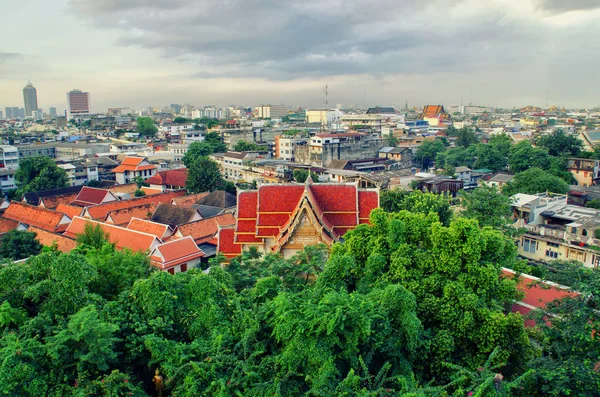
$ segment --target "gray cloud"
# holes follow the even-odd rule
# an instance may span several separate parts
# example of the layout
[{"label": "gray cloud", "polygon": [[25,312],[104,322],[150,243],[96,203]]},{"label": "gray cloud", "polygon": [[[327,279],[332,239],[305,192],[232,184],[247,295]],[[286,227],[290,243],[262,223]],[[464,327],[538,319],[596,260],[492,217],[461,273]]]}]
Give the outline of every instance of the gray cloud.
[{"label": "gray cloud", "polygon": [[0,52],[0,63],[1,63],[14,59],[19,58],[21,55],[17,53],[14,53]]},{"label": "gray cloud", "polygon": [[538,0],[537,3],[538,7],[543,10],[552,13],[560,13],[572,11],[585,10],[590,10],[600,8],[600,2],[597,0]]},{"label": "gray cloud", "polygon": [[446,0],[417,1],[413,0],[312,0],[296,1],[260,0],[250,3],[242,0],[220,1],[168,0],[70,0],[71,9],[79,16],[90,19],[96,26],[122,29],[121,43],[160,51],[166,56],[192,59],[199,70],[196,77],[260,77],[276,80],[308,77],[366,73],[376,76],[392,73],[416,73],[435,71],[467,71],[474,66],[498,61],[500,55],[492,48],[509,49],[509,54],[527,58],[531,52],[511,47],[516,43],[527,43],[539,37],[534,27],[522,27],[513,22],[503,20],[504,14],[495,12],[467,21],[442,17],[462,1]]}]

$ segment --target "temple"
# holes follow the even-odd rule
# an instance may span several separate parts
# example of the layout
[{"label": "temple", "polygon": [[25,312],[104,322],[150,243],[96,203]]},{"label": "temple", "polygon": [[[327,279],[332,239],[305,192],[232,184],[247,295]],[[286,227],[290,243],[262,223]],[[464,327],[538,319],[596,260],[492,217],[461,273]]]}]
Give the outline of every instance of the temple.
[{"label": "temple", "polygon": [[428,122],[430,126],[448,126],[452,125],[451,116],[447,113],[442,105],[428,105],[423,108],[422,113],[417,117],[419,120],[423,120]]},{"label": "temple", "polygon": [[359,189],[357,184],[313,184],[310,177],[304,185],[295,184],[283,185],[264,185],[253,191],[243,191],[238,194],[237,209],[237,221],[234,228],[224,228],[219,231],[218,251],[230,259],[253,246],[263,253],[278,252],[287,258],[308,245],[323,243],[329,245],[340,240],[345,233],[362,223],[368,223],[371,210],[379,206],[379,191],[375,189]]}]

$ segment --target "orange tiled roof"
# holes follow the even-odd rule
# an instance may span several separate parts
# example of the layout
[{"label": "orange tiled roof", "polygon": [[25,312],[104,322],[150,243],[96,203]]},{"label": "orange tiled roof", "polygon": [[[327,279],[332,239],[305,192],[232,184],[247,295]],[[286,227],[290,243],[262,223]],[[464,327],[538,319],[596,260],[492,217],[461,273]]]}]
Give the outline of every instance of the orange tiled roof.
[{"label": "orange tiled roof", "polygon": [[132,218],[127,226],[127,229],[134,230],[154,235],[159,238],[162,239],[171,235],[173,230],[167,225],[162,224],[143,219],[136,218]]},{"label": "orange tiled roof", "polygon": [[19,223],[20,222],[5,218],[0,218],[0,234],[3,234],[17,228],[19,224]]},{"label": "orange tiled roof", "polygon": [[42,245],[47,246],[53,246],[56,242],[56,245],[59,251],[67,253],[76,248],[77,244],[75,240],[68,238],[58,234],[48,232],[44,230],[37,228],[33,227],[29,227],[28,231],[36,233],[36,238]]},{"label": "orange tiled roof", "polygon": [[191,236],[197,244],[208,242],[215,237],[220,227],[235,226],[236,220],[232,214],[227,213],[200,220],[177,226],[177,232],[183,236]]},{"label": "orange tiled roof", "polygon": [[209,192],[202,192],[204,193],[192,194],[172,199],[171,204],[176,206],[183,207],[190,207],[196,203],[196,202],[205,197],[209,195]]},{"label": "orange tiled roof", "polygon": [[151,263],[156,266],[162,269],[166,269],[189,261],[203,257],[204,253],[198,247],[191,237],[185,237],[180,239],[174,240],[157,246],[150,255]]},{"label": "orange tiled roof", "polygon": [[161,189],[155,189],[144,186],[140,189],[147,195],[152,195],[161,193],[164,191]]},{"label": "orange tiled roof", "polygon": [[148,252],[161,243],[160,239],[153,235],[108,224],[94,221],[79,217],[75,217],[67,229],[64,234],[65,237],[74,238],[83,233],[86,224],[99,225],[109,236],[109,241],[114,244],[119,249],[128,249],[135,251]]},{"label": "orange tiled roof", "polygon": [[186,186],[187,174],[187,168],[181,168],[179,169],[167,170],[158,172],[154,175],[146,180],[146,183],[153,185],[160,185],[184,187]]},{"label": "orange tiled roof", "polygon": [[110,171],[113,173],[121,173],[127,171],[137,171],[152,170],[157,168],[157,167],[153,165],[135,166],[124,165],[120,165]]},{"label": "orange tiled roof", "polygon": [[52,232],[64,231],[68,224],[70,218],[63,214],[63,213],[19,202],[13,201],[5,211],[3,217],[31,226],[37,227],[44,230]]},{"label": "orange tiled roof", "polygon": [[156,204],[152,203],[148,203],[139,206],[126,208],[108,212],[103,222],[109,222],[109,218],[115,225],[121,226],[125,226],[129,223],[132,218],[146,219],[150,219],[152,215],[156,209]]},{"label": "orange tiled roof", "polygon": [[450,115],[447,113],[442,105],[426,105],[423,109],[422,113],[418,117],[419,119],[430,118],[437,118],[441,120],[450,120]]},{"label": "orange tiled roof", "polygon": [[126,184],[123,184],[112,186],[107,189],[113,193],[133,194],[138,188],[136,183],[130,183]]},{"label": "orange tiled roof", "polygon": [[74,206],[63,204],[62,203],[57,206],[55,210],[59,212],[61,212],[66,215],[71,219],[76,216],[80,216],[83,210],[81,207]]},{"label": "orange tiled roof", "polygon": [[108,190],[84,186],[76,198],[72,203],[72,205],[78,205],[76,206],[86,207],[103,203],[105,200],[110,201],[115,201],[116,197]]},{"label": "orange tiled roof", "polygon": [[61,204],[70,204],[77,197],[77,193],[70,193],[68,194],[60,195],[45,197],[40,198],[40,207],[43,202],[43,207],[49,209],[55,209]]},{"label": "orange tiled roof", "polygon": [[86,208],[84,216],[93,219],[105,219],[107,214],[112,211],[132,207],[136,207],[144,204],[151,203],[157,204],[160,203],[169,203],[173,198],[182,196],[186,194],[186,190],[179,190],[175,191],[171,191],[149,196],[144,196],[127,200],[118,201],[101,204]]},{"label": "orange tiled roof", "polygon": [[125,157],[121,164],[123,165],[132,166],[137,166],[141,164],[145,159],[144,157],[130,156],[126,156],[128,157]]}]

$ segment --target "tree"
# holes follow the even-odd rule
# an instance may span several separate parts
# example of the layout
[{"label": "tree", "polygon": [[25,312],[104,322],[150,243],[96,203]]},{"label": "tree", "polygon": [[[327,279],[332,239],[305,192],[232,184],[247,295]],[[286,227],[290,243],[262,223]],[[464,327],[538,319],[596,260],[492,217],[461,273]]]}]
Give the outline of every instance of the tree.
[{"label": "tree", "polygon": [[216,162],[205,156],[203,156],[194,160],[188,168],[188,176],[186,184],[188,191],[196,193],[218,190],[223,188],[225,184],[225,181],[222,176],[219,166]]},{"label": "tree", "polygon": [[473,144],[477,143],[477,139],[475,133],[473,129],[466,126],[458,130],[458,134],[455,142],[457,146],[468,147]]},{"label": "tree", "polygon": [[500,228],[506,225],[511,212],[510,203],[510,199],[499,191],[496,187],[482,186],[470,192],[461,192],[462,205],[465,209],[461,214],[466,217],[476,219],[481,227],[490,226],[496,228]]},{"label": "tree", "polygon": [[137,197],[141,197],[146,196],[146,194],[144,190],[138,189],[134,192],[134,196]]},{"label": "tree", "polygon": [[587,202],[586,202],[585,206],[589,208],[599,209],[600,211],[600,199],[593,199]]},{"label": "tree", "polygon": [[40,253],[42,246],[36,239],[36,234],[33,232],[21,231],[14,229],[4,234],[0,242],[0,259],[21,260]]},{"label": "tree", "polygon": [[184,117],[178,116],[179,117],[175,117],[173,121],[175,123],[180,124],[189,122],[189,120],[188,119]]},{"label": "tree", "polygon": [[214,153],[214,149],[212,145],[206,142],[192,142],[189,146],[185,154],[181,160],[188,169],[194,161],[200,157],[207,156]]},{"label": "tree", "polygon": [[505,169],[508,163],[507,157],[499,147],[495,145],[491,144],[481,144],[477,146],[477,159],[473,166],[477,169],[485,168],[490,169],[495,172]]},{"label": "tree", "polygon": [[101,184],[102,183],[98,180],[89,180],[86,184],[86,186],[90,187],[94,187],[96,188],[100,186]]},{"label": "tree", "polygon": [[19,167],[15,174],[15,180],[18,187],[17,192],[17,198],[25,193],[64,187],[68,186],[68,178],[66,172],[61,168],[51,159],[45,156],[38,156],[23,159],[19,163]]},{"label": "tree", "polygon": [[423,169],[429,168],[435,160],[438,154],[445,151],[446,147],[443,141],[437,139],[435,140],[428,140],[422,143],[418,148],[415,157],[415,161],[422,164],[421,165]]},{"label": "tree", "polygon": [[382,192],[381,203],[381,208],[387,212],[398,212],[404,210],[427,215],[431,212],[436,213],[440,221],[445,225],[449,224],[452,217],[452,211],[448,202],[442,197],[432,193],[426,193],[416,190],[409,192],[397,189],[392,190],[386,190]]},{"label": "tree", "polygon": [[158,130],[153,120],[149,117],[138,117],[136,124],[136,131],[140,137],[153,138],[156,134]]},{"label": "tree", "polygon": [[578,137],[566,134],[564,131],[559,129],[548,135],[543,135],[536,140],[536,145],[547,150],[550,155],[555,157],[563,155],[568,156],[577,156],[582,149],[583,143]]},{"label": "tree", "polygon": [[248,142],[243,140],[239,140],[234,147],[234,151],[240,152],[249,151],[265,151],[268,149],[264,146],[261,146],[256,144],[252,142]]},{"label": "tree", "polygon": [[214,153],[226,152],[228,150],[227,146],[223,143],[223,140],[221,136],[216,132],[210,132],[205,135],[205,137],[204,142],[208,143],[212,148]]},{"label": "tree", "polygon": [[537,167],[543,169],[547,169],[550,164],[550,158],[547,150],[533,147],[529,141],[525,140],[513,146],[510,150],[508,161],[510,166],[510,170],[515,173],[521,172],[533,167]]},{"label": "tree", "polygon": [[313,182],[318,182],[319,178],[317,174],[312,171],[311,171],[304,169],[297,169],[293,171],[293,180],[299,183],[304,183],[308,178],[309,172]]},{"label": "tree", "polygon": [[83,233],[77,235],[77,243],[84,246],[95,249],[101,249],[105,244],[109,244],[109,233],[104,231],[100,224],[86,223],[84,227]]},{"label": "tree", "polygon": [[560,194],[566,194],[569,190],[569,185],[560,178],[553,175],[539,168],[531,168],[515,175],[514,178],[503,187],[502,192],[509,196],[513,195],[517,193],[534,194],[545,192],[548,192]]}]

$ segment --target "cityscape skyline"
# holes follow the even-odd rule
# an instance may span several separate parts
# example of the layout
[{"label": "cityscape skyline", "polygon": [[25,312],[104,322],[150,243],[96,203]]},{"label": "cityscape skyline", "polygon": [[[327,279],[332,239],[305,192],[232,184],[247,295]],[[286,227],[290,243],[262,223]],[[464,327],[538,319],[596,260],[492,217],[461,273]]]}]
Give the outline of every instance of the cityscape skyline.
[{"label": "cityscape skyline", "polygon": [[[77,86],[94,95],[92,112],[114,107],[162,106],[169,103],[214,104],[220,106],[235,104],[285,103],[291,106],[316,107],[322,105],[322,86],[329,85],[329,103],[391,105],[438,103],[448,105],[460,103],[509,108],[530,105],[544,107],[546,103],[571,108],[593,108],[600,102],[588,82],[600,55],[597,20],[600,16],[600,3],[586,0],[564,3],[551,0],[496,0],[483,5],[473,1],[395,2],[384,0],[366,3],[345,1],[272,3],[259,2],[249,8],[236,0],[223,7],[211,1],[198,8],[189,0],[166,3],[158,0],[136,3],[121,1],[100,4],[87,0],[66,0],[52,4],[38,0],[27,0],[27,7],[7,5],[7,29],[16,28],[26,16],[34,27],[0,49],[1,108],[20,104],[23,85],[29,80],[36,84],[39,108],[66,109],[64,93]],[[25,11],[29,6],[44,11],[30,15]],[[233,25],[240,15],[244,23]]]}]

